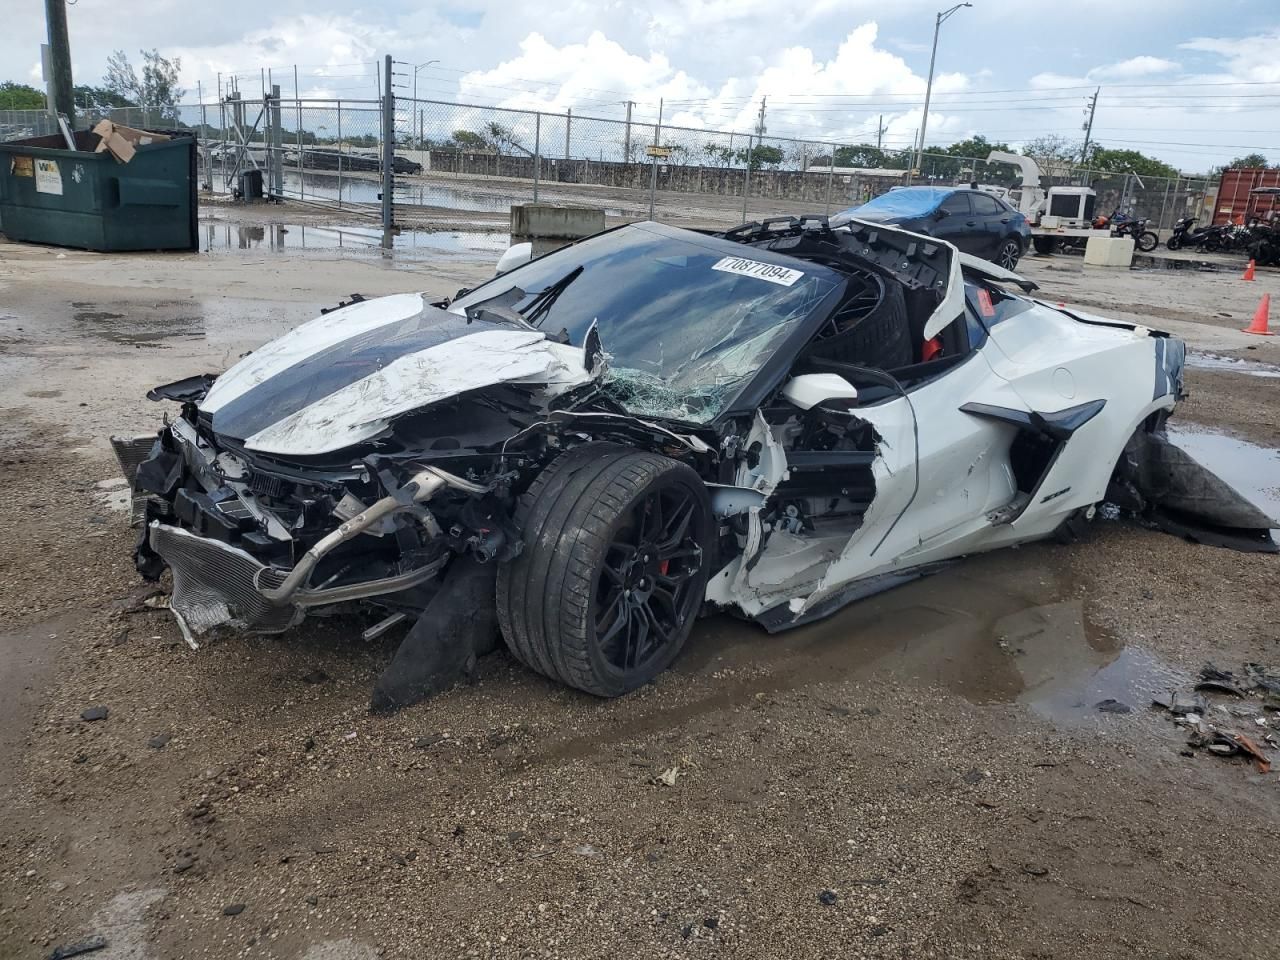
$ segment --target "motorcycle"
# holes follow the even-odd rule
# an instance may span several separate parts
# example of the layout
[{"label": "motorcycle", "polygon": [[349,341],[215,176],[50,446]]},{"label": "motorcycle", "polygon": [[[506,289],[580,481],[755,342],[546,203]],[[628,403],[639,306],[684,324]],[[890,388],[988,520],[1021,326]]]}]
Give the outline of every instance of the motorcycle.
[{"label": "motorcycle", "polygon": [[1173,251],[1187,247],[1201,248],[1211,243],[1215,248],[1220,245],[1223,228],[1219,226],[1208,226],[1195,229],[1194,225],[1198,219],[1194,217],[1183,217],[1176,221],[1172,228],[1171,236],[1165,241],[1168,250]]},{"label": "motorcycle", "polygon": [[1147,229],[1148,219],[1142,218],[1133,218],[1116,209],[1110,218],[1098,218],[1094,225],[1099,228],[1109,226],[1113,237],[1129,236],[1134,240],[1136,248],[1141,252],[1148,253],[1155,249],[1159,242],[1158,234]]}]

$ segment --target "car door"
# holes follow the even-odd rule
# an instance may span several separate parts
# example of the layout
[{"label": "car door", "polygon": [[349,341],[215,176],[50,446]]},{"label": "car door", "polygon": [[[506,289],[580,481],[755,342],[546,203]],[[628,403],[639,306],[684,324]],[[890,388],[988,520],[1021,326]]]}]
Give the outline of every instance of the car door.
[{"label": "car door", "polygon": [[[877,460],[873,466],[875,497],[863,521],[838,558],[831,563],[817,588],[805,599],[802,616],[877,578],[913,577],[911,570],[979,548],[1001,513],[1016,501],[1018,493],[1008,460],[1008,431],[1002,424],[962,411],[965,402],[977,402],[1004,409],[1028,409],[1010,383],[995,375],[984,353],[988,344],[972,342],[962,357],[943,362],[940,374],[905,392],[871,401],[854,409],[858,416],[872,424],[880,440]],[[980,325],[973,325],[978,336],[986,336]]]},{"label": "car door", "polygon": [[1003,238],[1008,232],[1012,214],[996,198],[982,192],[973,192],[970,196],[975,219],[982,225],[982,239],[981,248],[973,251],[977,255],[990,260],[996,256]]},{"label": "car door", "polygon": [[974,214],[971,204],[970,193],[966,191],[956,191],[945,198],[939,207],[931,231],[933,236],[951,243],[963,252],[979,255],[983,242],[983,226]]}]

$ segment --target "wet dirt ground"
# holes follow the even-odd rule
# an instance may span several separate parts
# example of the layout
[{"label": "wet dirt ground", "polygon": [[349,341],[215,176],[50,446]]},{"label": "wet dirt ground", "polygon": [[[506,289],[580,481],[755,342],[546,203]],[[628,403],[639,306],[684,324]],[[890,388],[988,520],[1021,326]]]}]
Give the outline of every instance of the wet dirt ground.
[{"label": "wet dirt ground", "polygon": [[[502,652],[483,660],[477,682],[387,718],[366,713],[368,690],[399,637],[360,642],[361,622],[317,619],[280,638],[232,638],[190,651],[168,614],[143,605],[105,437],[153,428],[162,410],[141,397],[153,383],[215,369],[352,292],[453,291],[491,272],[489,250],[404,252],[357,245],[272,245],[270,222],[220,215],[226,249],[198,255],[101,256],[0,243],[0,958],[28,958],[101,934],[106,958],[637,957],[1272,957],[1276,866],[1280,859],[1280,774],[1199,751],[1184,757],[1186,734],[1149,705],[1152,696],[1193,679],[1206,659],[1231,670],[1250,660],[1280,668],[1280,561],[1208,548],[1119,521],[1096,521],[1080,543],[1040,544],[978,557],[779,637],[725,616],[701,623],[676,667],[652,686],[615,702],[591,700],[529,674]],[[1218,274],[1086,273],[1051,260],[1024,264],[1047,298],[1172,328],[1210,362],[1191,366],[1180,421],[1266,496],[1279,481],[1280,385],[1259,373],[1280,363],[1280,346],[1239,334],[1263,289],[1280,294],[1274,275],[1248,285]],[[1125,703],[1129,714],[1098,710],[1107,699]],[[280,224],[316,223],[289,210]],[[239,227],[262,238],[240,247]]]}]

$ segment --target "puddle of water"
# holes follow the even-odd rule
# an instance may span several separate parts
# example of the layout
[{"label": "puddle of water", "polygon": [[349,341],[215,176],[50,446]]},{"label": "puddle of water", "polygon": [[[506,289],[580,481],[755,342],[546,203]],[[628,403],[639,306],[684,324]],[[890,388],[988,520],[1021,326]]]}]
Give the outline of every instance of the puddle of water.
[{"label": "puddle of water", "polygon": [[[476,191],[440,182],[416,182],[401,176],[396,182],[394,197],[396,203],[438,207],[469,212],[508,215],[512,199],[510,195]],[[283,182],[284,192],[289,195],[318,200],[340,200],[351,203],[377,205],[380,201],[381,184],[377,176],[360,176],[308,173],[301,177],[294,173],[286,172]]]},{"label": "puddle of water", "polygon": [[1224,433],[1197,428],[1184,423],[1170,423],[1167,427],[1168,436],[1178,446],[1252,502],[1280,527],[1280,451],[1260,446]]},{"label": "puddle of water", "polygon": [[1135,254],[1131,263],[1131,270],[1139,271],[1162,270],[1190,271],[1205,272],[1219,272],[1221,265],[1210,261]]},{"label": "puddle of water", "polygon": [[128,315],[102,310],[99,304],[88,302],[72,302],[73,318],[78,328],[88,327],[93,335],[118,343],[139,348],[160,346],[162,341],[184,337],[200,336],[204,330],[204,320],[202,316],[187,314],[166,314],[162,316],[150,315],[144,311]]},{"label": "puddle of water", "polygon": [[[205,252],[220,253],[235,251],[349,251],[359,254],[380,254],[384,253],[382,229],[373,227],[343,227],[291,224],[250,225],[207,221],[201,224],[202,248]],[[403,231],[391,237],[393,252],[419,259],[491,259],[495,262],[509,245],[509,234],[496,232],[447,231]]]},{"label": "puddle of water", "polygon": [[1280,379],[1280,366],[1251,360],[1227,357],[1212,353],[1189,351],[1186,357],[1186,365],[1192,368],[1237,373],[1261,378]]},{"label": "puddle of water", "polygon": [[286,332],[298,324],[314,317],[314,309],[305,303],[272,303],[228,297],[218,298],[129,303],[127,312],[110,310],[97,303],[75,302],[45,317],[33,318],[26,326],[37,330],[34,319],[39,319],[39,338],[56,342],[66,335],[92,337],[133,348],[162,349],[177,345],[189,350],[191,341],[199,341],[207,345],[226,348],[225,355],[218,360],[216,370],[227,367],[242,353]]},{"label": "puddle of water", "polygon": [[1012,656],[1021,688],[1015,699],[1063,727],[1089,726],[1099,721],[1098,703],[1111,699],[1128,705],[1134,712],[1144,712],[1155,695],[1176,688],[1185,678],[1150,653],[1138,648],[1120,647],[1087,625],[1080,601],[1067,601],[1022,610],[998,621],[994,629],[1000,637],[999,647]]},{"label": "puddle of water", "polygon": [[[674,669],[683,673],[756,672],[763,666],[771,667],[769,677],[754,684],[774,689],[788,689],[859,677],[875,677],[947,690],[975,704],[1019,703],[1065,728],[1102,729],[1129,718],[1098,711],[1097,703],[1111,698],[1130,705],[1134,718],[1146,715],[1152,695],[1176,687],[1186,679],[1147,651],[1126,645],[1089,622],[1082,599],[1068,597],[1052,571],[1030,556],[1016,558],[992,556],[974,558],[934,576],[854,604],[827,620],[771,637],[754,626],[719,617],[699,627]],[[726,701],[742,698],[741,690],[725,692]]]}]

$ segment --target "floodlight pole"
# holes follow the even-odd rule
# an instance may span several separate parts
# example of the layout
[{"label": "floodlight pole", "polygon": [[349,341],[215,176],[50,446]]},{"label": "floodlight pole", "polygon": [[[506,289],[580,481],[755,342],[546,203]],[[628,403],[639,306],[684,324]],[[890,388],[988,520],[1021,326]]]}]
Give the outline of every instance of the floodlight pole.
[{"label": "floodlight pole", "polygon": [[919,168],[922,161],[923,148],[925,143],[927,121],[931,97],[931,90],[934,76],[938,39],[941,25],[961,8],[972,7],[972,3],[964,2],[936,14],[934,35],[923,112],[915,157],[908,173],[907,182],[909,186],[914,177],[915,170]]}]

